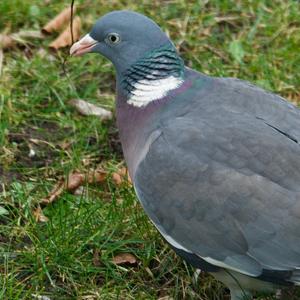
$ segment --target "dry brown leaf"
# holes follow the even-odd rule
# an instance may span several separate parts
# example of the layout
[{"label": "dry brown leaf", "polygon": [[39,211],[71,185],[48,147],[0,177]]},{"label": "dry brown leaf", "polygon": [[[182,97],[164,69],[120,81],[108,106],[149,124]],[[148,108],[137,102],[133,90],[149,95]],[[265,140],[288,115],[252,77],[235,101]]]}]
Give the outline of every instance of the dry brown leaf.
[{"label": "dry brown leaf", "polygon": [[69,101],[69,104],[75,108],[81,114],[86,116],[93,115],[98,117],[102,120],[107,120],[112,118],[112,112],[90,103],[84,100],[80,99],[74,99]]},{"label": "dry brown leaf", "polygon": [[70,175],[69,175],[67,187],[66,189],[74,194],[81,195],[83,194],[84,190],[82,186],[86,181],[90,184],[100,183],[104,182],[107,176],[107,172],[106,172],[102,170],[91,170],[93,171],[89,171],[88,175],[79,173],[74,173]]},{"label": "dry brown leaf", "polygon": [[44,36],[40,31],[34,30],[21,30],[20,32],[14,33],[10,35],[12,39],[16,41],[26,39],[43,39],[44,37]]},{"label": "dry brown leaf", "polygon": [[126,264],[135,264],[137,263],[137,259],[133,254],[129,253],[121,253],[113,257],[112,261],[117,265]]},{"label": "dry brown leaf", "polygon": [[36,221],[39,222],[48,222],[49,219],[44,215],[42,210],[40,206],[38,206],[33,212],[33,214],[35,218]]},{"label": "dry brown leaf", "polygon": [[132,182],[127,169],[126,167],[122,167],[116,172],[115,172],[112,174],[112,178],[115,183],[115,184],[120,185],[125,181],[126,181],[130,184],[132,184]]},{"label": "dry brown leaf", "polygon": [[29,42],[25,39],[32,38],[39,39],[43,38],[43,35],[39,32],[41,31],[35,31],[29,30],[31,31],[25,30],[18,31],[20,32],[9,34],[0,34],[0,48],[5,49],[3,50],[9,49],[16,45],[16,43],[22,44],[26,44]]},{"label": "dry brown leaf", "polygon": [[[68,23],[70,22],[71,18],[71,7],[67,7],[57,15],[56,14],[55,18],[50,21],[42,28],[42,32],[44,33],[48,33],[49,34],[55,31],[58,31]],[[77,12],[76,11],[76,8],[74,5],[73,13]]]},{"label": "dry brown leaf", "polygon": [[[51,48],[55,50],[66,47],[67,46],[71,46],[72,44],[72,35],[70,30],[70,26],[68,26],[49,46]],[[81,21],[80,17],[76,16],[73,21],[73,35],[74,41],[77,41],[79,39],[81,32]]]},{"label": "dry brown leaf", "polygon": [[93,183],[91,184],[97,183],[101,183],[105,181],[107,176],[107,172],[103,170],[93,170],[95,171],[90,171],[88,177],[88,183]]},{"label": "dry brown leaf", "polygon": [[66,183],[64,179],[61,179],[55,186],[50,193],[46,198],[42,199],[40,203],[43,205],[47,205],[57,200],[60,196],[65,190],[72,191],[76,190],[79,186],[83,184],[85,177],[83,174],[77,172],[69,174]]},{"label": "dry brown leaf", "polygon": [[76,189],[80,186],[85,182],[85,175],[81,173],[76,172],[68,175],[66,190],[71,191],[75,190]]},{"label": "dry brown leaf", "polygon": [[131,185],[132,183],[132,181],[127,168],[126,167],[122,167],[119,171],[119,175],[120,173],[122,177],[123,176]]},{"label": "dry brown leaf", "polygon": [[75,191],[82,185],[86,182],[91,183],[100,183],[104,182],[107,176],[107,172],[103,170],[91,170],[88,175],[78,172],[74,172],[69,174],[66,181],[62,179],[57,183],[50,193],[46,198],[42,199],[40,203],[43,205],[47,205],[57,200],[61,194],[65,191],[73,192]]},{"label": "dry brown leaf", "polygon": [[115,184],[117,185],[121,185],[123,182],[123,180],[120,174],[116,172],[115,171],[112,175],[112,178]]},{"label": "dry brown leaf", "polygon": [[65,184],[64,181],[65,180],[60,180],[55,186],[47,197],[41,200],[41,204],[43,205],[47,205],[53,202],[63,193]]}]

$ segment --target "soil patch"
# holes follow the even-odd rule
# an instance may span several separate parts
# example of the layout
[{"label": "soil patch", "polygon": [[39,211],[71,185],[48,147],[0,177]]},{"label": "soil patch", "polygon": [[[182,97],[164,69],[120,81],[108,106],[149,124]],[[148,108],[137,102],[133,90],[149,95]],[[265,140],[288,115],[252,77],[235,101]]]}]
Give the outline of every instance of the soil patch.
[{"label": "soil patch", "polygon": [[71,128],[61,128],[57,123],[48,121],[37,121],[39,122],[32,123],[23,128],[19,129],[19,131],[13,131],[8,134],[9,142],[17,144],[16,161],[17,167],[44,167],[50,165],[58,156],[59,158],[60,149],[57,148],[57,144],[62,141],[65,137],[69,136],[71,132]]}]

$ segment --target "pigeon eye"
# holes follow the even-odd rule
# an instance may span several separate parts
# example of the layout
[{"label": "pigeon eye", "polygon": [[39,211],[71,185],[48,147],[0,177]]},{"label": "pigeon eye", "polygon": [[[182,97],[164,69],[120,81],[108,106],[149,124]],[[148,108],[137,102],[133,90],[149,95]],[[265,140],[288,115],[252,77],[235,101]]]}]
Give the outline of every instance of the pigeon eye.
[{"label": "pigeon eye", "polygon": [[112,44],[116,44],[120,42],[121,39],[120,38],[119,34],[115,33],[112,33],[108,34],[108,35],[106,39],[108,42],[108,43]]}]

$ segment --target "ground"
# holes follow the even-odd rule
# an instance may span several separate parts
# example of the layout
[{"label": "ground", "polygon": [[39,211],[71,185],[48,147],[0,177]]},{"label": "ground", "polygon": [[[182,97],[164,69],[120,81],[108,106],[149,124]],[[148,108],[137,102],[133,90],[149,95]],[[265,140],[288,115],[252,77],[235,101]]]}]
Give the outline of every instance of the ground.
[{"label": "ground", "polygon": [[[80,98],[114,111],[114,72],[111,64],[100,56],[88,55],[82,58],[68,58],[63,69],[63,61],[68,55],[68,48],[54,52],[47,47],[56,34],[39,39],[30,39],[4,51],[4,59],[0,77],[0,276],[0,299],[35,299],[39,294],[54,299],[186,299],[217,300],[228,299],[228,291],[211,277],[203,273],[196,284],[193,280],[194,270],[177,257],[152,226],[141,208],[129,183],[116,184],[111,175],[124,164],[114,120],[102,122],[96,117],[79,115],[69,104],[69,99]],[[257,1],[228,0],[194,1],[104,1],[79,0],[77,13],[83,20],[83,32],[88,32],[96,18],[112,10],[121,9],[132,9],[150,16],[168,32],[188,66],[210,75],[237,77],[248,80],[285,97],[297,105],[300,100],[300,59],[299,50],[300,40],[299,1],[293,0]],[[0,32],[9,34],[25,30],[38,30],[65,7],[71,4],[69,0],[0,0]],[[85,173],[100,166],[109,174],[103,183],[85,184],[78,194],[66,191],[51,204],[43,207],[43,214],[49,219],[45,222],[37,221],[36,210],[41,200],[47,197],[59,180],[74,171]],[[134,263],[116,264],[113,258],[121,253],[132,253],[136,259]],[[258,299],[274,299],[261,295]],[[30,149],[36,154],[30,155]]]}]

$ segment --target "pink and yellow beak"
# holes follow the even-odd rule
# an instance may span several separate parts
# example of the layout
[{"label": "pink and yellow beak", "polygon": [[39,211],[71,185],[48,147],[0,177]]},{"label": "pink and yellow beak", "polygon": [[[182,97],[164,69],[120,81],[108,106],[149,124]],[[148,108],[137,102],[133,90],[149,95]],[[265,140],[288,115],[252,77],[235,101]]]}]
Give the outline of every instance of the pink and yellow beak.
[{"label": "pink and yellow beak", "polygon": [[91,51],[94,46],[99,42],[95,40],[88,34],[86,34],[83,38],[78,41],[79,42],[74,43],[70,49],[70,55],[73,56],[78,56],[82,55]]}]

